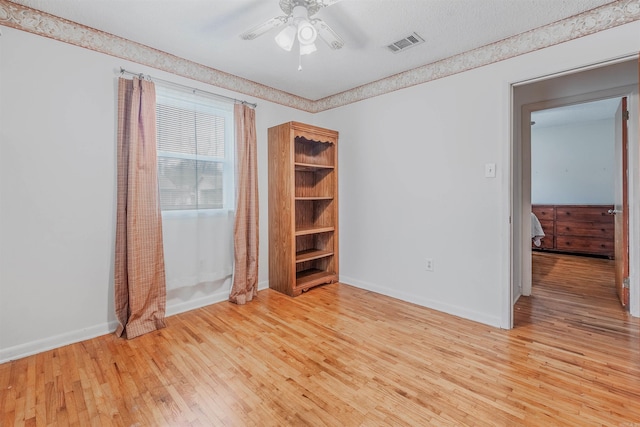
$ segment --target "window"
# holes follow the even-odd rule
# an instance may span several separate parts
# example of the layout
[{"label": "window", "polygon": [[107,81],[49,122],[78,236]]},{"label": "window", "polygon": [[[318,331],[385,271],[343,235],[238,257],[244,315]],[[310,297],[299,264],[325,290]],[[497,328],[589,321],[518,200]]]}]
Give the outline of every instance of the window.
[{"label": "window", "polygon": [[233,209],[234,204],[233,117],[232,104],[219,102],[205,95],[184,93],[156,85],[158,175],[161,209],[165,211],[206,210]]}]

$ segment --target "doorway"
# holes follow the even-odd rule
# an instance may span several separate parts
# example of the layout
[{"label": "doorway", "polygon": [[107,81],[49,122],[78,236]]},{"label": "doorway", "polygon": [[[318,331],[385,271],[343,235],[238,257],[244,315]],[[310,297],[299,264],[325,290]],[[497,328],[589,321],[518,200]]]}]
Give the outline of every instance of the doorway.
[{"label": "doorway", "polygon": [[531,294],[531,184],[531,114],[535,111],[617,97],[628,97],[631,114],[629,124],[629,176],[634,177],[629,183],[630,217],[630,313],[635,316],[640,316],[639,279],[640,255],[637,249],[640,242],[634,231],[639,229],[640,223],[638,216],[640,209],[638,201],[640,195],[638,173],[639,168],[638,155],[640,151],[638,133],[638,57],[634,57],[556,77],[514,85],[513,90],[513,134],[511,183],[512,187],[511,225],[512,229],[511,262],[511,309],[509,323],[513,328],[513,307],[520,296],[527,296]]},{"label": "doorway", "polygon": [[552,286],[560,307],[565,303],[571,308],[573,298],[580,297],[595,299],[603,293],[609,299],[615,296],[614,256],[616,252],[615,213],[618,180],[622,167],[615,159],[621,155],[617,140],[619,136],[616,114],[624,99],[616,97],[535,111],[531,112],[531,177],[532,239],[536,233],[532,248],[532,294],[548,291]]}]

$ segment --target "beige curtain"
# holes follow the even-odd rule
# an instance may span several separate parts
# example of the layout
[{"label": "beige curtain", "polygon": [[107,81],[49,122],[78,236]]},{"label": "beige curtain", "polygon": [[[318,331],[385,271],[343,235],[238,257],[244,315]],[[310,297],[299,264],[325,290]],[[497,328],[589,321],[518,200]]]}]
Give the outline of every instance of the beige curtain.
[{"label": "beige curtain", "polygon": [[156,108],[154,83],[136,78],[132,80],[120,78],[118,88],[118,127],[117,144],[118,178],[115,265],[115,309],[119,325],[116,331],[117,336],[125,336],[130,339],[164,327],[166,294],[161,215],[158,193],[156,147]]},{"label": "beige curtain", "polygon": [[258,198],[257,175],[257,149],[255,123],[255,110],[243,104],[236,104],[234,111],[236,127],[237,167],[237,201],[234,234],[234,266],[233,283],[229,300],[237,304],[244,304],[257,296],[258,274]]}]

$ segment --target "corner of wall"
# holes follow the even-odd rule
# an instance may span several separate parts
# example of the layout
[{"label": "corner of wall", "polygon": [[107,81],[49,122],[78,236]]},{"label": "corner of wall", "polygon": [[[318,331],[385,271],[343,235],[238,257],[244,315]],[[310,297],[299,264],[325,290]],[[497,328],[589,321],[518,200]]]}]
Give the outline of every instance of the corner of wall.
[{"label": "corner of wall", "polygon": [[433,300],[420,297],[412,294],[408,294],[388,287],[381,286],[344,276],[340,276],[340,282],[347,285],[374,292],[383,295],[419,305],[423,307],[463,318],[472,321],[498,328],[501,328],[502,323],[499,316],[493,316],[467,309],[463,307],[446,304]]}]

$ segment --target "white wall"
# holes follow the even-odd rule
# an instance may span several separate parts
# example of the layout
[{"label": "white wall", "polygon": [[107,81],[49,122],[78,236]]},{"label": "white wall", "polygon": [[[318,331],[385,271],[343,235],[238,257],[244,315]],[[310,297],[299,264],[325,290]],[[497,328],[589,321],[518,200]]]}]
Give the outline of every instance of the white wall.
[{"label": "white wall", "polygon": [[589,122],[567,124],[562,126],[540,127],[532,126],[531,131],[531,204],[614,204],[615,138],[615,127],[614,118]]},{"label": "white wall", "polygon": [[[258,102],[257,127],[260,188],[260,244],[261,260],[259,278],[261,287],[267,286],[268,277],[267,198],[267,128],[289,120],[309,121],[309,114],[184,79],[115,58],[13,29],[3,27],[0,42],[0,361],[110,332],[115,328],[113,296],[113,279],[116,184],[115,174],[117,85],[119,66],[199,88]],[[228,297],[227,289],[194,289],[193,293],[183,292],[168,301],[167,312],[172,313]]]},{"label": "white wall", "polygon": [[[510,229],[511,83],[640,51],[640,21],[505,61],[312,116],[258,100],[257,127],[259,151],[261,284],[267,280],[267,127],[294,119],[339,130],[341,280],[352,284],[496,326],[508,327],[505,314],[511,306],[509,283]],[[182,83],[186,80],[107,56],[14,30],[5,29],[0,44],[3,57],[0,67],[0,206],[0,360],[108,332],[113,326],[113,256],[115,197],[115,71],[120,65]],[[484,178],[484,163],[497,163],[497,178]],[[434,272],[424,271],[425,257],[434,258]]]},{"label": "white wall", "polygon": [[[500,257],[505,214],[501,194],[505,172],[500,145],[507,140],[509,87],[500,79],[494,78],[498,66],[490,66],[322,113],[322,119],[340,131],[340,221],[341,281],[492,325],[500,325],[500,273],[504,260]],[[484,178],[485,163],[497,163],[498,178]],[[425,271],[425,258],[433,258],[434,272]]]}]

